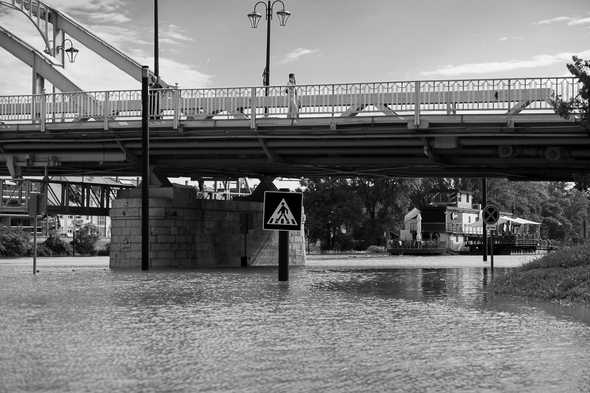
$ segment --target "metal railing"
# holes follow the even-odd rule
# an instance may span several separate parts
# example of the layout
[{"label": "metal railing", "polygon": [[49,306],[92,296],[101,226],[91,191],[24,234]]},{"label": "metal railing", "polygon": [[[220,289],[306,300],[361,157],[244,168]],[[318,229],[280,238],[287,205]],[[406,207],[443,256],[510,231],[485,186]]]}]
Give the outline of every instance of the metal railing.
[{"label": "metal railing", "polygon": [[[526,112],[553,112],[553,102],[557,97],[566,100],[577,96],[580,86],[575,77],[541,77],[536,78],[409,81],[342,84],[301,85],[297,87],[298,117],[343,117],[360,115],[405,117],[418,121],[420,114],[512,113]],[[269,86],[267,96],[264,87],[209,88],[199,89],[150,89],[150,115],[151,119],[172,120],[175,128],[181,120],[232,119],[288,118],[290,98],[285,86]],[[43,126],[48,123],[83,121],[102,121],[108,129],[108,121],[125,120],[139,120],[141,116],[141,90],[136,90],[105,91],[30,95],[0,96],[0,123],[39,123]]]}]

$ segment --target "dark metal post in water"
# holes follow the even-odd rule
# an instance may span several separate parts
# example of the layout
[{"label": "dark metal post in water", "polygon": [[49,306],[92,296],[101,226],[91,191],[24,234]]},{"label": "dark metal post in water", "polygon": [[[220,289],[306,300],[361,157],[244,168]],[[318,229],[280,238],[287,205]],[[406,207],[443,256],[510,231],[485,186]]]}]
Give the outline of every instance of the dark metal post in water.
[{"label": "dark metal post in water", "polygon": [[149,160],[149,93],[148,89],[149,85],[148,66],[143,66],[142,69],[142,198],[141,225],[142,229],[141,270],[148,270],[150,258],[149,249],[149,179],[150,175]]},{"label": "dark metal post in water", "polygon": [[494,238],[493,233],[490,237],[490,268],[492,277],[493,277],[494,271]]},{"label": "dark metal post in water", "polygon": [[289,281],[289,231],[279,231],[279,247],[278,251],[279,255],[279,281]]},{"label": "dark metal post in water", "polygon": [[[482,240],[483,244],[482,247],[483,257],[483,261],[486,262],[487,260],[488,249],[487,244],[487,226],[485,222],[482,214]],[[482,180],[482,209],[484,209],[487,204],[487,178],[483,177]]]},{"label": "dark metal post in water", "polygon": [[34,219],[33,240],[33,274],[36,274],[37,258],[37,227],[38,223],[37,214],[35,214]]}]

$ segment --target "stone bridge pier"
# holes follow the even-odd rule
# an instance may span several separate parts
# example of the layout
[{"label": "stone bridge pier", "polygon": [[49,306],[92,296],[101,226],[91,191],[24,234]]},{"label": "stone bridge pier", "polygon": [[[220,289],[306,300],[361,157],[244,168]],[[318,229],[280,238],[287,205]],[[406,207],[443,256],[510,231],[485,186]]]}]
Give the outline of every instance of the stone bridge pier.
[{"label": "stone bridge pier", "polygon": [[[195,189],[175,186],[174,187],[150,187],[150,268],[179,268],[184,269],[222,267],[240,267],[244,241],[241,225],[247,216],[248,225],[246,253],[249,266],[271,266],[278,265],[278,232],[262,230],[263,205],[261,201],[241,200],[211,200],[197,199]],[[113,202],[110,212],[112,231],[110,250],[110,267],[114,269],[141,269],[141,189],[120,190],[121,191]],[[305,265],[305,244],[303,231],[292,232],[289,241],[289,255],[290,265]]]}]

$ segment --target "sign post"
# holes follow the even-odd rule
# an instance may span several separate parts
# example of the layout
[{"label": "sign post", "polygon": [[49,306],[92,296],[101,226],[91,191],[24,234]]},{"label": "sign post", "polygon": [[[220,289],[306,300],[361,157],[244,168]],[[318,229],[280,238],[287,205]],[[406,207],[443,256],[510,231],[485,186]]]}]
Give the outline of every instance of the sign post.
[{"label": "sign post", "polygon": [[288,281],[289,267],[289,231],[295,230],[301,230],[302,218],[302,193],[277,191],[267,191],[264,193],[263,226],[263,230],[279,230],[278,258],[279,270],[278,268],[279,281]]},{"label": "sign post", "polygon": [[[491,204],[487,204],[484,208],[482,212],[482,220],[485,225],[496,225],[498,221],[500,216],[500,212],[497,206]],[[490,234],[490,243],[491,241],[490,248],[491,263],[490,267],[493,276],[494,266],[494,239],[493,234]]]},{"label": "sign post", "polygon": [[37,238],[38,216],[45,214],[46,210],[46,202],[45,195],[40,193],[30,193],[27,206],[29,216],[33,218],[33,274],[36,274],[37,270]]}]

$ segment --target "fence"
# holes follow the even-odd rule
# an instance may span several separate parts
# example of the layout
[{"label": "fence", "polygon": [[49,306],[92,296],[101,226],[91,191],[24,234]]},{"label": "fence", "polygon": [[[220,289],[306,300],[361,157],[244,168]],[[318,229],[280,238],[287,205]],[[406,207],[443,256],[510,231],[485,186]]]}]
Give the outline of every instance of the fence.
[{"label": "fence", "polygon": [[[414,116],[418,118],[420,114],[508,113],[531,112],[553,112],[553,102],[558,98],[567,100],[577,96],[580,86],[574,77],[541,77],[537,78],[446,80],[386,82],[343,84],[300,85],[296,88],[300,117],[342,117],[359,115],[386,116]],[[284,118],[288,117],[289,97],[285,86],[260,87],[185,89],[150,89],[150,115],[151,119],[173,120],[175,128],[180,120]],[[9,96],[0,96],[0,123],[39,123],[43,126],[48,123],[80,121],[103,121],[106,129],[110,120],[139,120],[141,116],[141,90],[119,90],[115,91],[83,92]]]}]

